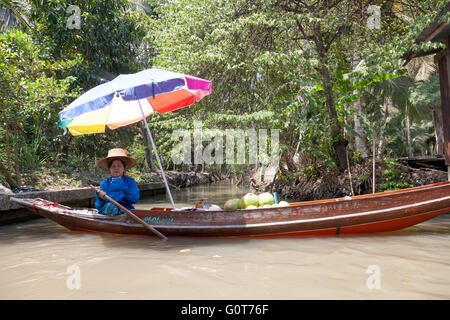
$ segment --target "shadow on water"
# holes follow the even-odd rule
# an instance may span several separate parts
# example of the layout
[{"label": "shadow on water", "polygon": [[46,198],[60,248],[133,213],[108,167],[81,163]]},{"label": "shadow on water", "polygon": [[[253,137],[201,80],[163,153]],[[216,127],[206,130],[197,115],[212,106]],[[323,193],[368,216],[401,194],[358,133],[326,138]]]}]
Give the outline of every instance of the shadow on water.
[{"label": "shadow on water", "polygon": [[101,235],[102,243],[107,247],[111,247],[137,249],[149,248],[162,251],[166,251],[181,250],[187,248],[223,246],[224,245],[241,246],[251,241],[255,241],[254,239],[244,238],[228,238],[184,237],[168,237],[168,239],[164,241],[152,236],[141,236],[129,235],[119,236]]}]

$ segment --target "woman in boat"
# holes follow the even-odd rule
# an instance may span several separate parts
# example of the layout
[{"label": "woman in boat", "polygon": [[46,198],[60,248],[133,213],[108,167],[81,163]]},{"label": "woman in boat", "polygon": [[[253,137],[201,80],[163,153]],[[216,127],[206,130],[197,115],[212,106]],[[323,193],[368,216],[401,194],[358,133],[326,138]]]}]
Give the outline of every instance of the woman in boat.
[{"label": "woman in boat", "polygon": [[100,191],[96,195],[96,199],[95,206],[100,214],[111,215],[116,215],[124,213],[119,208],[105,198],[105,194],[129,210],[134,209],[134,205],[139,199],[139,190],[134,179],[126,175],[125,176],[125,171],[136,165],[136,159],[129,157],[124,149],[116,148],[108,151],[108,156],[98,161],[97,165],[102,169],[109,172],[111,176],[103,181],[100,185]]}]

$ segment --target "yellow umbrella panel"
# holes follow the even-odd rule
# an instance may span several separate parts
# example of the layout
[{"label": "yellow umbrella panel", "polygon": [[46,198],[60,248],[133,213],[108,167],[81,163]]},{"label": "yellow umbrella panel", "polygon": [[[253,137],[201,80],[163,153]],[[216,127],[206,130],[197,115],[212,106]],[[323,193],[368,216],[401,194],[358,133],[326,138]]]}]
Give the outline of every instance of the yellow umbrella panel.
[{"label": "yellow umbrella panel", "polygon": [[85,113],[73,119],[67,127],[72,136],[91,133],[104,133],[106,124],[110,129],[114,129],[134,123],[143,120],[142,113],[139,106],[140,101],[145,117],[147,117],[153,113],[153,109],[148,100],[144,99],[131,101],[125,101],[120,97],[116,97],[109,106],[101,109]]}]

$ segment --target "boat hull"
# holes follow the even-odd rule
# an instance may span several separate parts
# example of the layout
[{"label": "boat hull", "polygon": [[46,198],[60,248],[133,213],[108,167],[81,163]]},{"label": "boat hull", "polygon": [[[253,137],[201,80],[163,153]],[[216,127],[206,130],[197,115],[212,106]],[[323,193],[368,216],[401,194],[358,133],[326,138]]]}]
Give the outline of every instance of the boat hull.
[{"label": "boat hull", "polygon": [[[343,198],[297,203],[284,207],[244,210],[201,211],[175,210],[159,208],[148,210],[133,210],[134,213],[166,236],[221,237],[291,237],[371,233],[395,231],[420,223],[450,211],[450,183],[446,182],[427,186],[349,198]],[[90,232],[116,234],[154,235],[149,230],[124,215],[111,217],[100,215],[91,209],[77,210],[40,199],[24,199],[10,198],[30,210],[72,230]]]}]

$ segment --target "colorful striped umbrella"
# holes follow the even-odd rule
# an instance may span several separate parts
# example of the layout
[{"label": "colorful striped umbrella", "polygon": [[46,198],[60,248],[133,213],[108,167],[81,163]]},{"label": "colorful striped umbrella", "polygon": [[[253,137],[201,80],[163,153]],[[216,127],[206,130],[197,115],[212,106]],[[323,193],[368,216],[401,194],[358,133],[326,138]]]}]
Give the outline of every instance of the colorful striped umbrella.
[{"label": "colorful striped umbrella", "polygon": [[160,69],[148,69],[137,73],[120,75],[113,80],[95,87],[86,92],[59,113],[59,120],[62,127],[73,135],[104,132],[106,126],[114,129],[143,120],[158,162],[169,197],[173,207],[175,207],[171,194],[146,118],[154,112],[165,113],[191,105],[211,93],[211,82],[206,80],[183,74]]},{"label": "colorful striped umbrella", "polygon": [[133,74],[120,75],[111,81],[92,88],[74,101],[59,113],[61,126],[73,135],[105,132],[105,126],[113,129],[143,120],[141,106],[146,118],[154,112],[164,113],[188,106],[199,101],[205,96],[211,93],[211,85],[210,81],[182,74],[160,69],[149,69]]}]

